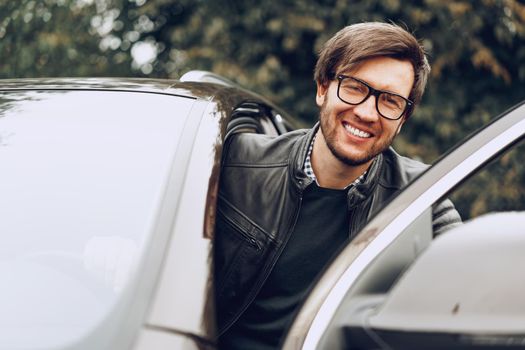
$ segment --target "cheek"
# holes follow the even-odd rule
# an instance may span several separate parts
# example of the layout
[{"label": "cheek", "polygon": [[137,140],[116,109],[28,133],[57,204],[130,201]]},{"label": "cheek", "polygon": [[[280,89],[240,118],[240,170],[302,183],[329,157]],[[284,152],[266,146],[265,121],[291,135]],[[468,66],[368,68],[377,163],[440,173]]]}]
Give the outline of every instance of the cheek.
[{"label": "cheek", "polygon": [[321,107],[321,121],[324,125],[328,126],[332,126],[337,122],[338,116],[339,113],[337,109],[335,109],[333,105],[328,102],[328,99],[325,98],[323,105]]},{"label": "cheek", "polygon": [[397,122],[394,124],[389,126],[390,128],[389,132],[394,136],[395,136],[399,133],[401,129],[402,123]]},{"label": "cheek", "polygon": [[320,107],[320,119],[322,123],[326,126],[332,126],[342,119],[346,114],[351,113],[353,106],[348,105],[340,103],[338,103],[337,97],[333,98],[333,96],[328,94],[324,94],[324,99],[322,104]]},{"label": "cheek", "polygon": [[389,135],[389,137],[393,138],[398,135],[401,129],[402,123],[396,123],[392,125],[390,125],[383,123],[382,128],[383,126],[383,132],[388,135]]}]

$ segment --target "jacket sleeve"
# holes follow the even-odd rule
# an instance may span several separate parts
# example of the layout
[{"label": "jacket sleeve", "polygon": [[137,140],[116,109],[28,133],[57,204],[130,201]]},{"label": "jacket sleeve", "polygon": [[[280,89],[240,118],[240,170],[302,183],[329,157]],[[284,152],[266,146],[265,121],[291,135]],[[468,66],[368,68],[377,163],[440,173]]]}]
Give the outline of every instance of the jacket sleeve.
[{"label": "jacket sleeve", "polygon": [[433,205],[433,233],[434,237],[435,237],[449,230],[454,227],[461,225],[462,221],[460,216],[453,204],[449,199],[444,199],[444,200]]}]

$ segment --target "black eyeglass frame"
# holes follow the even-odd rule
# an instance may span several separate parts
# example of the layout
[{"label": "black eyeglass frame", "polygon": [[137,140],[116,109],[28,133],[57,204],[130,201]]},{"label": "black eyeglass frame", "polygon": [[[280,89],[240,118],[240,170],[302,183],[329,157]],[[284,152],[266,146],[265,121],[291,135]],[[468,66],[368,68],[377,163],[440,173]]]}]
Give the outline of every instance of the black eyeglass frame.
[{"label": "black eyeglass frame", "polygon": [[[357,78],[341,74],[336,76],[338,81],[337,94],[338,98],[343,102],[350,105],[358,105],[364,102],[372,95],[375,97],[375,106],[377,111],[379,115],[388,120],[399,120],[407,111],[414,103],[410,100],[398,94],[388,91],[379,90],[372,87],[367,83]],[[340,97],[340,90],[341,84],[344,79],[351,79],[363,84],[368,88],[368,92],[364,99],[358,103],[351,103],[345,100]],[[406,105],[400,115],[396,118],[390,118],[382,114],[379,110],[379,105],[378,107],[379,99],[379,95],[384,93],[397,96],[401,98],[406,101]]]}]

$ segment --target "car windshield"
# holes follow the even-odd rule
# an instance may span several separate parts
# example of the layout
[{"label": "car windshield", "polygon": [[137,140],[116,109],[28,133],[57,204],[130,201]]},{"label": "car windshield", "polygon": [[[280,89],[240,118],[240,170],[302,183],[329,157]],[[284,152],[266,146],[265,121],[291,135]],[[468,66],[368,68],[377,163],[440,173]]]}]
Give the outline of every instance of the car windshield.
[{"label": "car windshield", "polygon": [[110,91],[49,91],[0,91],[0,276],[2,283],[0,290],[0,348],[52,348],[73,342],[108,316],[121,295],[126,294],[126,282],[136,269],[146,251],[183,127],[195,99],[160,94]]}]

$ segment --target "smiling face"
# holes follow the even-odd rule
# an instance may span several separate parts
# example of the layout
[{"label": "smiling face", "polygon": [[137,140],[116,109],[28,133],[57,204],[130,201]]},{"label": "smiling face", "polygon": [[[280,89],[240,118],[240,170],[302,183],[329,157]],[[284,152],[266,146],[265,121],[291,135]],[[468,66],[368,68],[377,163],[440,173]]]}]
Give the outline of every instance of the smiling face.
[{"label": "smiling face", "polygon": [[[328,149],[331,154],[327,154],[328,157],[347,166],[368,166],[374,157],[389,147],[395,137],[399,132],[404,121],[404,116],[398,120],[388,120],[380,116],[376,109],[376,97],[372,96],[359,105],[350,105],[343,102],[337,96],[338,80],[331,80],[327,86],[318,85],[316,101],[320,109],[321,142],[325,143],[327,147],[317,147],[321,150]],[[389,57],[377,57],[365,61],[352,71],[337,72],[360,79],[376,89],[393,92],[408,98],[414,81],[414,72],[411,64],[407,61],[394,59]]]}]

